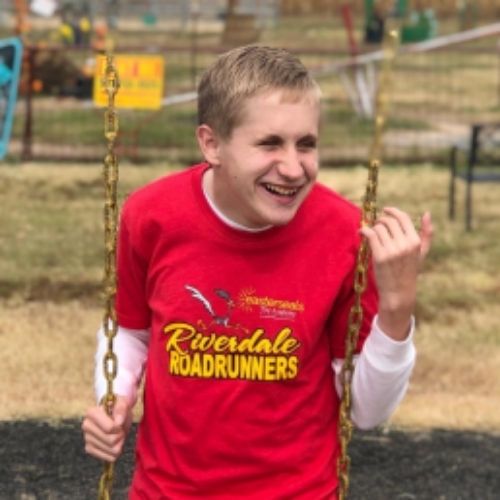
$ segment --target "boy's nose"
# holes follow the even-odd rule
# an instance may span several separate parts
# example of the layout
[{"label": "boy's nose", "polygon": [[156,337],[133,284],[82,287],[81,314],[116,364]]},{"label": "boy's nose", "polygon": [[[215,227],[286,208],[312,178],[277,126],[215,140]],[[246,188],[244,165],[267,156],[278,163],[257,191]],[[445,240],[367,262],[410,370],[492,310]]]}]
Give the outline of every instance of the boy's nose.
[{"label": "boy's nose", "polygon": [[304,173],[304,169],[301,160],[300,156],[297,151],[293,150],[288,150],[283,156],[280,161],[278,165],[278,171],[280,175],[288,179],[297,179],[302,177]]}]

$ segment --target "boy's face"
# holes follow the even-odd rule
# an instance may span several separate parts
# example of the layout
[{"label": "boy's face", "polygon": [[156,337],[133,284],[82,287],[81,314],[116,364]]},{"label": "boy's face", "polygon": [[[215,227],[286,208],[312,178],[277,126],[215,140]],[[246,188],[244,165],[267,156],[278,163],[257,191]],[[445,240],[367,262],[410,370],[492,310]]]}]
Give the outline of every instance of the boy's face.
[{"label": "boy's face", "polygon": [[198,131],[198,139],[207,160],[213,166],[204,185],[220,210],[232,220],[248,227],[257,228],[288,223],[294,216],[311,189],[318,173],[318,153],[317,149],[320,108],[318,100],[311,92],[299,100],[284,99],[282,91],[277,90],[249,98],[244,105],[241,123],[232,130],[231,138],[224,140],[219,139],[208,126],[202,125]]}]

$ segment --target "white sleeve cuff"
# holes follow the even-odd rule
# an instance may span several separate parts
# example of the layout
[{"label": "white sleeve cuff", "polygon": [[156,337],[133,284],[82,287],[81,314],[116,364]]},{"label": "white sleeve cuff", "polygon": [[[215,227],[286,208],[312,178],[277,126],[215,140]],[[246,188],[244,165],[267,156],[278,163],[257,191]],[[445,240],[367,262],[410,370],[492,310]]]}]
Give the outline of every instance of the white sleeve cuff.
[{"label": "white sleeve cuff", "polygon": [[392,339],[381,330],[378,324],[378,315],[373,319],[371,332],[365,342],[362,353],[369,359],[370,363],[374,368],[382,373],[387,372],[389,373],[403,369],[414,362],[416,353],[413,341],[415,326],[415,322],[414,317],[411,318],[410,331],[406,339],[399,341]]},{"label": "white sleeve cuff", "polygon": [[[412,318],[410,332],[407,338],[402,341],[396,341],[387,336],[379,327],[376,316],[373,321],[371,331],[360,354],[354,358],[355,368],[352,383],[352,409],[351,414],[353,421],[359,428],[366,429],[375,427],[388,419],[405,395],[416,358],[416,353],[413,341],[415,326],[414,318]],[[340,376],[344,360],[334,360],[332,364],[335,374],[335,386],[340,397],[342,393]]]},{"label": "white sleeve cuff", "polygon": [[[113,391],[116,395],[125,396],[134,405],[137,399],[137,393],[142,377],[147,356],[149,340],[149,330],[134,330],[125,328],[118,326],[117,333],[113,340],[113,350],[117,357],[117,375],[113,382]],[[107,384],[104,373],[103,360],[105,354],[107,350],[107,340],[102,326],[97,333],[97,349],[95,357],[95,393],[96,399],[99,403],[107,391]]]}]

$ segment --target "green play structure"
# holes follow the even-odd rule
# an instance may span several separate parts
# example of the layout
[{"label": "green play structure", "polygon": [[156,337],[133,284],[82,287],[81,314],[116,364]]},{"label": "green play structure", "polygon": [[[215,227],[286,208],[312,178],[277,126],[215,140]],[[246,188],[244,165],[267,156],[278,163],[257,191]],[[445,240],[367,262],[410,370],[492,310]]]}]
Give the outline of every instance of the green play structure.
[{"label": "green play structure", "polygon": [[[395,0],[393,9],[388,15],[402,20],[401,35],[401,39],[402,43],[411,43],[423,41],[433,38],[437,35],[438,23],[433,9],[410,9],[410,0]],[[387,13],[382,12],[380,0],[365,0],[364,4],[365,16],[365,43],[377,43],[381,42],[384,30],[384,23]]]}]

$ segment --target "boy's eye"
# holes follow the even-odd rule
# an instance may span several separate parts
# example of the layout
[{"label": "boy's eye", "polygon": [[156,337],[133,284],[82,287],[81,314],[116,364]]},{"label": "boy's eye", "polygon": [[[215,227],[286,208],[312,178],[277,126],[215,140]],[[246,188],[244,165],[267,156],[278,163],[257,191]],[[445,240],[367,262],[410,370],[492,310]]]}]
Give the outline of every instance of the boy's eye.
[{"label": "boy's eye", "polygon": [[[278,136],[270,136],[258,141],[257,145],[266,149],[273,149],[282,147],[284,144],[284,140]],[[316,149],[317,145],[317,141],[316,137],[312,136],[306,136],[297,141],[296,146],[298,150],[305,151]]]},{"label": "boy's eye", "polygon": [[316,149],[317,145],[317,140],[313,137],[309,137],[301,140],[297,143],[298,148],[302,150],[305,150]]},{"label": "boy's eye", "polygon": [[258,142],[258,145],[267,148],[273,148],[281,146],[283,142],[279,137],[275,136],[273,136],[265,138]]}]

